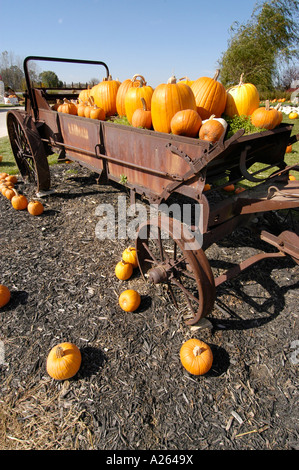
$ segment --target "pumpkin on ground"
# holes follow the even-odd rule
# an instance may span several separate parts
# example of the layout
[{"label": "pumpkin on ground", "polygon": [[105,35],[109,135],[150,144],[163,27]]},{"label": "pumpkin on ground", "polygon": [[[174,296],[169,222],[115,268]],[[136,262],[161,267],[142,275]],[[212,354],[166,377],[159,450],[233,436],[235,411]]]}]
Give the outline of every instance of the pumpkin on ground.
[{"label": "pumpkin on ground", "polygon": [[81,353],[79,349],[74,343],[65,342],[57,345],[53,347],[48,355],[46,365],[46,369],[49,375],[53,378],[57,380],[65,380],[70,378],[74,376],[78,371],[81,365]]},{"label": "pumpkin on ground", "polygon": [[10,182],[14,184],[16,184],[18,181],[18,179],[16,175],[8,175],[5,179],[6,182]]},{"label": "pumpkin on ground", "polygon": [[119,261],[121,262],[118,262],[115,268],[115,274],[118,279],[122,280],[126,280],[130,278],[132,276],[133,272],[133,265],[123,260]]},{"label": "pumpkin on ground", "polygon": [[289,114],[288,118],[289,116],[289,119],[297,119],[298,117],[298,113],[294,111],[293,111]]},{"label": "pumpkin on ground", "polygon": [[170,124],[171,132],[175,135],[181,135],[191,137],[196,137],[202,124],[202,120],[197,111],[191,109],[182,110],[177,112],[173,117]]},{"label": "pumpkin on ground", "polygon": [[131,247],[131,246],[125,249],[122,254],[122,259],[127,262],[131,264],[132,264],[133,268],[137,268],[138,266],[137,253],[135,247]]},{"label": "pumpkin on ground", "polygon": [[7,287],[7,286],[0,284],[0,308],[6,305],[10,301],[11,295],[10,291]]},{"label": "pumpkin on ground", "polygon": [[198,112],[202,119],[203,120],[208,119],[213,113],[218,119],[222,115],[225,109],[227,97],[226,89],[221,83],[217,81],[220,72],[221,71],[217,70],[213,78],[207,77],[201,77],[194,81],[191,86],[195,99]]},{"label": "pumpkin on ground", "polygon": [[232,87],[227,90],[227,99],[224,114],[232,118],[235,114],[236,116],[245,115],[250,116],[254,110],[259,107],[259,93],[257,89],[254,84],[248,83],[244,83],[243,80],[244,74],[242,74],[238,85]]},{"label": "pumpkin on ground", "polygon": [[123,310],[127,312],[134,312],[139,306],[141,302],[141,298],[140,294],[136,291],[132,289],[129,289],[122,292],[119,297],[119,304],[122,309]]},{"label": "pumpkin on ground", "polygon": [[14,190],[12,189],[14,188],[8,187],[4,187],[3,191],[2,189],[2,194],[9,200],[13,199],[12,198],[15,194]]},{"label": "pumpkin on ground", "polygon": [[292,145],[288,145],[286,148],[285,153],[291,153],[292,151]]},{"label": "pumpkin on ground", "polygon": [[191,89],[188,85],[182,83],[178,85],[175,76],[169,78],[167,84],[163,83],[157,86],[153,93],[151,110],[152,112],[152,121],[154,130],[160,132],[167,133],[171,133],[171,120],[178,111],[189,109],[196,111],[196,105],[194,96]]},{"label": "pumpkin on ground", "polygon": [[36,200],[31,200],[28,204],[27,209],[30,214],[36,216],[41,215],[44,211],[44,207],[42,203],[40,201]]},{"label": "pumpkin on ground", "polygon": [[17,210],[23,210],[27,208],[28,202],[28,201],[25,195],[20,194],[14,189],[15,194],[11,199],[11,203],[14,209]]},{"label": "pumpkin on ground", "polygon": [[264,128],[270,130],[275,128],[277,124],[278,120],[278,111],[274,108],[270,107],[269,100],[266,100],[265,106],[257,108],[252,114],[251,117],[251,123],[256,127],[260,128]]},{"label": "pumpkin on ground", "polygon": [[132,126],[136,128],[140,127],[142,128],[151,129],[152,125],[151,111],[147,109],[146,104],[146,103],[143,97],[141,97],[142,108],[139,108],[134,111],[132,118]]},{"label": "pumpkin on ground", "polygon": [[210,347],[204,342],[194,338],[193,338],[186,341],[181,347],[180,352],[180,356],[181,362],[184,368],[190,373],[194,375],[202,375],[208,372],[212,366],[213,360],[213,355]]},{"label": "pumpkin on ground", "polygon": [[117,111],[116,108],[116,98],[118,90],[120,86],[120,81],[112,79],[111,75],[108,76],[110,77],[103,79],[103,81],[96,85],[91,89],[90,96],[93,98],[94,102],[98,107],[103,109],[107,117],[115,115]]}]

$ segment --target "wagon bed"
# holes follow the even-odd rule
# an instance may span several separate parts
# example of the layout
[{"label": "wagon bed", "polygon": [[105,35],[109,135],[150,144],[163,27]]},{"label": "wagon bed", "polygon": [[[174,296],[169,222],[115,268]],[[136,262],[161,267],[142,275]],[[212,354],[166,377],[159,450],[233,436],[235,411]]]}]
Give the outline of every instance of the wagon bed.
[{"label": "wagon bed", "polygon": [[[47,60],[48,58],[29,57],[23,62],[27,84],[25,111],[10,111],[7,116],[7,126],[13,152],[23,179],[36,183],[38,195],[47,194],[51,187],[50,172],[47,157],[53,153],[58,153],[60,160],[71,160],[97,173],[99,183],[120,183],[121,178],[130,192],[132,203],[137,195],[155,205],[185,199],[200,208],[200,217],[186,229],[180,221],[162,212],[140,225],[136,239],[139,267],[144,278],[152,282],[165,284],[175,305],[184,311],[183,315],[187,324],[194,324],[210,312],[214,304],[216,287],[261,259],[289,255],[298,263],[299,257],[298,231],[287,230],[277,235],[262,232],[259,236],[277,249],[272,253],[263,253],[247,260],[215,279],[204,251],[213,243],[225,237],[242,224],[248,224],[257,213],[282,209],[298,209],[299,188],[298,181],[289,181],[289,170],[299,170],[298,164],[290,167],[284,161],[286,147],[298,140],[298,136],[291,136],[293,125],[282,124],[273,130],[246,135],[242,129],[228,139],[226,130],[216,144],[193,138],[172,135],[144,129],[139,129],[107,121],[100,121],[62,113],[53,110],[50,103],[62,94],[55,95],[42,88],[33,87],[30,82],[27,65],[30,60]],[[242,183],[247,181],[255,182],[255,187],[239,194],[225,195],[223,189],[229,183]],[[249,171],[256,162],[266,165],[264,170],[272,169],[271,176],[265,176]],[[109,69],[103,62],[75,61],[103,66],[109,76]],[[211,190],[204,191],[206,184],[211,185]],[[68,59],[48,59],[53,60],[72,62]],[[227,182],[218,184],[225,176]],[[77,94],[70,93],[73,99]],[[152,227],[156,230],[154,238]]]}]

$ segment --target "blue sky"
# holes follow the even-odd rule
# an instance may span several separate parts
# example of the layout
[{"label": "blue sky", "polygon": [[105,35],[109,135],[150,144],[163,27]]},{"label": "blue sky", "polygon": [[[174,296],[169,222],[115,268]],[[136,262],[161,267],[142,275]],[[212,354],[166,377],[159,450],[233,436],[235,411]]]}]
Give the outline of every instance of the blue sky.
[{"label": "blue sky", "polygon": [[[173,74],[178,78],[185,76],[194,79],[204,76],[213,76],[222,53],[227,49],[230,27],[235,20],[241,23],[249,21],[257,0],[215,0],[211,2],[199,0],[152,0],[147,2],[138,0],[52,0],[45,2],[30,0],[0,0],[0,53],[6,51],[23,62],[24,57],[33,55],[104,61],[108,66],[113,77],[122,81],[138,73],[144,76],[148,83],[154,87],[166,81]],[[57,69],[59,78],[63,80],[76,81],[87,81],[91,78],[98,77],[100,82],[105,73],[99,68],[74,70],[69,67],[67,72]],[[41,70],[55,70],[51,64]]]}]

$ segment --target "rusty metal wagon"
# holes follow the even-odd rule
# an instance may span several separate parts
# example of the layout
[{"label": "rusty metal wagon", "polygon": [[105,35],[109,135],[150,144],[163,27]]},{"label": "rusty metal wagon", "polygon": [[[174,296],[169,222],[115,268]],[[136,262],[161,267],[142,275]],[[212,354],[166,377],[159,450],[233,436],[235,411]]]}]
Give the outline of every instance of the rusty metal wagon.
[{"label": "rusty metal wagon", "polygon": [[[170,206],[174,203],[187,203],[199,209],[200,217],[190,226],[160,210],[140,225],[136,238],[139,266],[143,278],[153,283],[165,285],[175,306],[179,308],[186,324],[193,325],[210,313],[214,305],[217,287],[264,258],[290,256],[299,264],[299,239],[297,229],[288,227],[278,235],[262,230],[257,236],[274,247],[276,251],[259,253],[234,266],[215,278],[204,250],[229,235],[238,227],[249,224],[256,214],[283,209],[297,209],[299,201],[299,182],[289,180],[289,170],[299,171],[299,165],[288,166],[284,160],[286,147],[299,139],[299,135],[291,135],[293,126],[283,123],[273,130],[246,135],[243,128],[229,138],[226,131],[216,144],[196,139],[127,126],[110,121],[100,121],[54,111],[50,106],[58,97],[77,98],[80,91],[66,88],[52,90],[31,85],[28,69],[29,60],[38,60],[95,65],[104,67],[108,78],[109,70],[104,62],[38,57],[25,58],[24,69],[27,85],[25,96],[25,111],[15,110],[7,113],[7,126],[12,149],[22,178],[35,184],[39,194],[46,193],[50,190],[50,172],[47,157],[54,153],[59,153],[59,160],[71,160],[97,173],[99,184],[120,183],[120,175],[125,175],[125,187],[130,190],[131,204],[138,197],[159,208],[163,205]],[[238,194],[228,194],[222,189],[229,184],[240,184],[252,181],[253,186]],[[250,171],[256,162],[264,165],[263,172]],[[205,190],[207,183],[211,189]]]}]

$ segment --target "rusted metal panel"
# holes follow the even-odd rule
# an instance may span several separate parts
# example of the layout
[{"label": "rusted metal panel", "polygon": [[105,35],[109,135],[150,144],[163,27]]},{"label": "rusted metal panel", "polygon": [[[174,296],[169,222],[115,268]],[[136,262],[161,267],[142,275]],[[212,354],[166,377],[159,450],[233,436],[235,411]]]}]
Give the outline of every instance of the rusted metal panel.
[{"label": "rusted metal panel", "polygon": [[[187,172],[190,168],[188,162],[181,157],[175,154],[169,149],[168,144],[171,143],[184,152],[192,159],[196,159],[203,153],[204,149],[208,147],[206,143],[200,143],[198,139],[187,139],[151,131],[147,131],[140,129],[133,129],[129,127],[105,122],[104,129],[105,152],[107,156],[114,157],[123,162],[123,164],[119,163],[108,162],[108,174],[119,179],[121,175],[125,175],[129,183],[146,188],[150,188],[154,193],[160,194],[163,190],[171,181]],[[160,171],[166,175],[157,175],[145,168]],[[140,168],[132,168],[127,163],[132,163]]]}]

